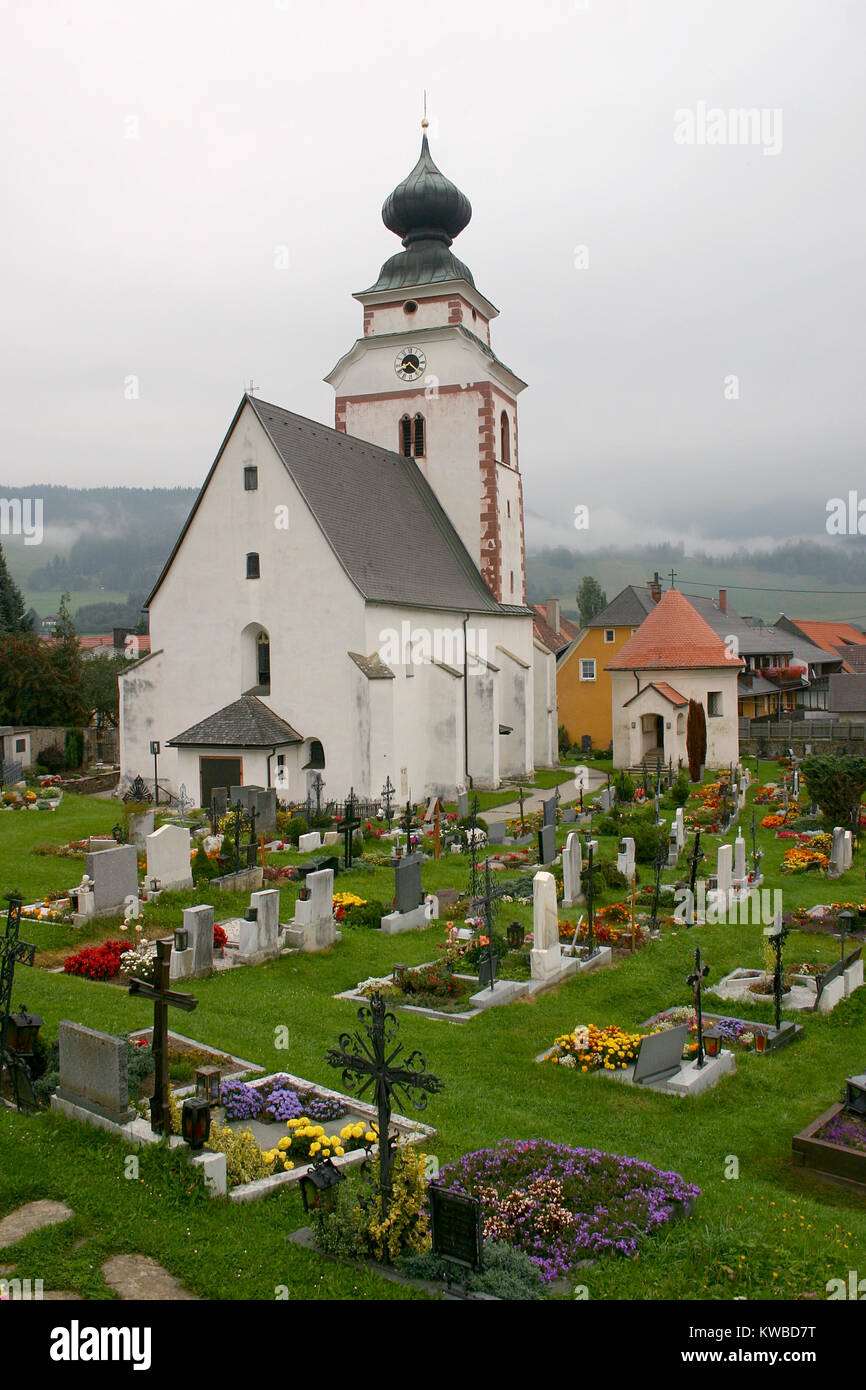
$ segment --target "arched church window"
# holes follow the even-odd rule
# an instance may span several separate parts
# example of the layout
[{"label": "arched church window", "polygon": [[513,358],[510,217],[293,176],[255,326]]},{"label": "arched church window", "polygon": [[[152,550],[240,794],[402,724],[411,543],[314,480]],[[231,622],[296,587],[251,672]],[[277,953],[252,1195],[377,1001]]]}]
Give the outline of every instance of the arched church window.
[{"label": "arched church window", "polygon": [[400,424],[400,452],[407,457],[412,457],[412,423],[408,415],[404,415],[401,419]]},{"label": "arched church window", "polygon": [[507,412],[503,410],[501,414],[500,424],[501,438],[501,461],[506,464],[510,464],[510,427]]},{"label": "arched church window", "polygon": [[257,641],[257,683],[263,693],[270,693],[270,649],[269,638],[265,632],[260,632]]},{"label": "arched church window", "polygon": [[420,413],[415,415],[414,424],[414,447],[413,451],[416,458],[424,457],[426,452],[425,443],[425,419]]}]

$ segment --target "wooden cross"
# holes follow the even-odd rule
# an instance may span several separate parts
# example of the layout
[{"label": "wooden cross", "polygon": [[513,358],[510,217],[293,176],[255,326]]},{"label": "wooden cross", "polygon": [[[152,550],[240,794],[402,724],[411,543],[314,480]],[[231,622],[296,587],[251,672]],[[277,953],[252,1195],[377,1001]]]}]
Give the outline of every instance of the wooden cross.
[{"label": "wooden cross", "polygon": [[355,803],[354,788],[352,787],[344,804],[344,819],[340,827],[340,832],[344,838],[344,866],[347,870],[351,868],[353,863],[353,837],[355,830],[359,828],[360,822],[355,816]]},{"label": "wooden cross", "polygon": [[[35,944],[19,940],[22,899],[10,896],[7,915],[6,932],[0,939],[0,1083],[5,1066],[13,1077],[16,1103],[20,1109],[18,1090],[18,1072],[23,1069],[30,1082],[30,1073],[24,1062],[7,1049],[6,1042],[11,1005],[15,966],[19,962],[33,967],[36,948]],[[32,1081],[30,1087],[32,1093]]]},{"label": "wooden cross", "polygon": [[701,965],[700,948],[696,946],[694,954],[694,972],[687,977],[687,983],[693,987],[693,1001],[696,1009],[698,1050],[697,1057],[697,1068],[701,1069],[704,1064],[704,1055],[702,1021],[702,1003],[701,986],[709,971],[709,965]]},{"label": "wooden cross", "polygon": [[159,1133],[170,1133],[169,1077],[168,1060],[168,1007],[173,1006],[191,1013],[197,1006],[198,1000],[190,995],[170,989],[170,960],[173,943],[172,937],[157,940],[157,952],[153,985],[133,978],[129,986],[129,995],[148,998],[154,1000],[154,1015],[152,1043],[155,1064],[154,1093],[150,1103],[152,1131]]},{"label": "wooden cross", "polygon": [[379,1182],[381,1202],[381,1220],[385,1219],[391,1201],[391,1173],[393,1150],[390,1134],[393,1093],[399,1093],[418,1110],[426,1109],[428,1095],[441,1091],[444,1085],[440,1077],[427,1073],[424,1055],[417,1050],[402,1058],[403,1045],[398,1043],[389,1051],[399,1027],[395,1014],[387,1010],[382,995],[373,993],[368,1006],[358,1009],[358,1019],[364,1030],[340,1034],[337,1046],[327,1052],[326,1059],[331,1066],[341,1068],[343,1087],[359,1098],[370,1090],[378,1112],[379,1154]]}]

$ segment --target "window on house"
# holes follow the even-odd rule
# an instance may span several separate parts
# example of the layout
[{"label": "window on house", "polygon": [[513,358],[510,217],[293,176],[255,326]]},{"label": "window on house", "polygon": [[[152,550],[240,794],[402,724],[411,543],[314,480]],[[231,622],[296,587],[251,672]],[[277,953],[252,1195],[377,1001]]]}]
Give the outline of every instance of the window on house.
[{"label": "window on house", "polygon": [[246,577],[249,579],[256,579],[260,578],[260,562],[258,553],[248,553],[246,559]]},{"label": "window on house", "polygon": [[502,410],[500,420],[501,448],[501,460],[503,463],[510,464],[510,428],[507,412]]},{"label": "window on house", "polygon": [[246,465],[243,470],[244,482],[244,489],[247,491],[257,490],[257,466],[253,465]]},{"label": "window on house", "polygon": [[722,702],[722,692],[718,691],[709,691],[707,698],[707,712],[709,717],[721,717],[723,713]]},{"label": "window on house", "polygon": [[604,642],[608,644],[614,643],[615,639],[615,629],[604,629]]},{"label": "window on house", "polygon": [[514,591],[514,573],[512,570],[510,573],[510,591],[513,595]]},{"label": "window on house", "polygon": [[26,740],[22,738],[15,741],[15,753],[24,753],[26,750]]},{"label": "window on house", "polygon": [[507,517],[510,518],[511,516],[511,511],[510,500],[507,500]]},{"label": "window on house", "polygon": [[581,659],[580,664],[580,681],[595,681],[596,677],[596,659]]},{"label": "window on house", "polygon": [[426,452],[425,443],[425,419],[420,413],[415,415],[414,424],[414,457],[419,458],[424,457]]}]

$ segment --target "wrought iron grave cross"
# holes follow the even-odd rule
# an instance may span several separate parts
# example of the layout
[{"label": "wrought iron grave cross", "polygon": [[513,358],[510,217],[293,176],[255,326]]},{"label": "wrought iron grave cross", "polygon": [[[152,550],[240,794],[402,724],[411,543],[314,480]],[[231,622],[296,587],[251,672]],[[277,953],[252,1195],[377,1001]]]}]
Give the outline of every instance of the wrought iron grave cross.
[{"label": "wrought iron grave cross", "polygon": [[36,948],[35,944],[19,940],[22,899],[10,896],[5,935],[0,938],[0,1083],[4,1068],[8,1069],[13,1078],[16,1102],[20,1106],[18,1091],[18,1072],[22,1069],[26,1072],[28,1083],[32,1092],[29,1070],[24,1062],[13,1054],[6,1044],[16,962],[33,966]]},{"label": "wrought iron grave cross", "polygon": [[702,1010],[702,984],[709,972],[709,966],[701,964],[700,948],[696,946],[694,954],[694,972],[687,977],[687,983],[693,987],[693,1000],[696,1012],[697,1030],[697,1068],[701,1069],[704,1064],[704,1056]]},{"label": "wrought iron grave cross", "polygon": [[157,956],[152,984],[133,978],[129,986],[129,995],[143,997],[154,1000],[154,1017],[152,1037],[152,1048],[155,1062],[154,1093],[150,1103],[152,1131],[159,1133],[170,1133],[170,1121],[168,1051],[168,1007],[173,1006],[191,1013],[197,1006],[197,999],[191,995],[174,991],[170,987],[170,960],[173,943],[172,937],[157,940]]}]

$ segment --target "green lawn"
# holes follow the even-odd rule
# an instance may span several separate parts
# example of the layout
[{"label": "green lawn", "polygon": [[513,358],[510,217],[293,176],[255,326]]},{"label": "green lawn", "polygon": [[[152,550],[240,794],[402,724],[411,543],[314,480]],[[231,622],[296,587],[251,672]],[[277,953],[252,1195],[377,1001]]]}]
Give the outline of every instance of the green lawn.
[{"label": "green lawn", "polygon": [[[696,1299],[824,1297],[826,1280],[866,1268],[866,1199],[816,1180],[790,1164],[791,1136],[838,1097],[844,1076],[864,1069],[866,989],[826,1017],[807,1015],[803,1040],[768,1058],[737,1054],[737,1072],[699,1100],[685,1101],[534,1063],[534,1056],[579,1022],[635,1026],[660,1008],[689,1001],[688,975],[696,943],[711,966],[711,983],[734,966],[761,963],[762,927],[720,925],[665,931],[662,939],[604,971],[580,977],[533,1000],[491,1010],[465,1026],[400,1014],[403,1041],[420,1048],[446,1085],[422,1118],[439,1130],[431,1149],[442,1163],[506,1137],[539,1137],[627,1154],[680,1173],[703,1189],[696,1216],[645,1242],[638,1260],[603,1259],[579,1273],[592,1298]],[[210,1200],[196,1188],[187,1165],[158,1148],[141,1152],[140,1181],[123,1178],[126,1147],[111,1137],[50,1114],[27,1118],[0,1110],[0,1216],[25,1199],[60,1198],[75,1208],[75,1221],[29,1237],[2,1258],[20,1274],[94,1298],[108,1297],[98,1267],[112,1253],[137,1250],[155,1257],[197,1295],[216,1298],[272,1299],[276,1285],[287,1284],[293,1297],[351,1299],[407,1298],[419,1295],[286,1244],[287,1233],[304,1223],[300,1198],[287,1191],[249,1206]],[[330,996],[366,976],[387,972],[398,959],[412,965],[434,957],[444,929],[439,925],[394,939],[363,931],[346,931],[338,947],[320,956],[303,955],[195,983],[198,1009],[182,1019],[181,1032],[276,1069],[339,1086],[323,1055],[354,1018],[353,1006]],[[115,803],[68,796],[57,814],[0,813],[0,883],[31,895],[78,881],[83,863],[30,855],[38,839],[62,840],[111,827],[118,815]],[[114,1032],[148,1024],[151,1010],[121,989],[21,966],[16,974],[15,997],[43,1015],[48,1039],[65,1017]],[[863,896],[863,858],[836,884],[811,875],[782,878],[777,871],[786,843],[761,830],[766,888],[783,887],[784,908]],[[360,868],[339,878],[337,887],[388,902],[393,892],[392,870]],[[467,859],[449,855],[424,865],[424,886],[466,886]],[[835,959],[838,941],[792,932],[785,958]],[[205,892],[177,896],[159,907],[168,927],[178,922],[181,902],[211,899]],[[246,900],[237,895],[217,900],[217,917],[235,914]],[[500,921],[529,920],[530,909],[507,904]],[[735,1012],[769,1022],[770,1007],[741,1005]],[[28,926],[22,934],[44,946],[53,928]],[[295,887],[282,889],[282,920],[290,916]],[[718,836],[701,837],[713,868]],[[281,1026],[288,1029],[289,1050],[278,1050],[274,1041]],[[604,858],[614,852],[616,836],[601,841]],[[735,1157],[740,1177],[728,1178]]]}]

